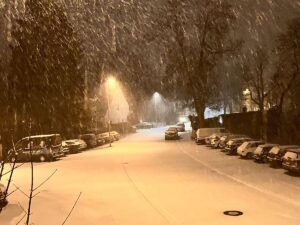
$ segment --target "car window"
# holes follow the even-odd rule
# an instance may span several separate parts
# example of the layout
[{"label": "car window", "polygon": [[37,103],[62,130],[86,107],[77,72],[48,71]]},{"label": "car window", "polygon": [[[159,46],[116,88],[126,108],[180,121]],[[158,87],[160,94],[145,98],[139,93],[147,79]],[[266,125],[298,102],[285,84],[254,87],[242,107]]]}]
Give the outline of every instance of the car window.
[{"label": "car window", "polygon": [[278,146],[276,146],[272,148],[270,152],[270,153],[277,154],[279,153],[280,149]]},{"label": "car window", "polygon": [[15,150],[17,151],[21,149],[22,149],[22,140],[18,141],[15,145]]}]

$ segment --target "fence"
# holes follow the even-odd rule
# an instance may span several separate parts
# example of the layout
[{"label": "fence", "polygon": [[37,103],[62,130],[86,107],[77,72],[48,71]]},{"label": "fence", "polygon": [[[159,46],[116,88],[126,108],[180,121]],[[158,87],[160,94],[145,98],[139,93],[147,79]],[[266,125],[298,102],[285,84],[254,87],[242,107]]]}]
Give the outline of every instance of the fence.
[{"label": "fence", "polygon": [[[300,144],[300,114],[293,112],[288,112],[280,113],[277,109],[272,109],[267,112],[267,138],[269,142],[281,144]],[[260,112],[245,112],[243,113],[237,113],[225,115],[222,115],[223,125],[226,129],[233,133],[239,133],[249,135],[250,137],[259,139],[261,136],[261,128],[262,124]],[[209,127],[215,127],[215,125],[211,122],[210,118],[207,123],[208,123]],[[213,124],[213,126],[210,125]]]}]

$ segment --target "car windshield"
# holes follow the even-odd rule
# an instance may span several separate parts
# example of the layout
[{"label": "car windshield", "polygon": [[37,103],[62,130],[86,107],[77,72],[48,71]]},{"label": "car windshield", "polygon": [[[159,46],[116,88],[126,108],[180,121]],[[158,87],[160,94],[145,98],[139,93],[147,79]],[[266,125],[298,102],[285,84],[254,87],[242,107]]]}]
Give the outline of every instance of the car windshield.
[{"label": "car windshield", "polygon": [[234,142],[235,141],[231,140],[227,142],[228,145],[232,145]]},{"label": "car windshield", "polygon": [[256,154],[261,154],[264,150],[264,148],[262,147],[257,147],[255,151]]},{"label": "car windshield", "polygon": [[[240,147],[242,149],[244,149],[248,147],[249,143],[248,142],[244,142]],[[242,142],[242,140],[237,141],[240,142]]]},{"label": "car windshield", "polygon": [[284,158],[289,159],[295,159],[299,158],[299,155],[297,153],[293,152],[287,152],[284,156]]},{"label": "car windshield", "polygon": [[270,151],[270,153],[277,154],[279,153],[280,149],[280,147],[278,146],[273,147]]}]

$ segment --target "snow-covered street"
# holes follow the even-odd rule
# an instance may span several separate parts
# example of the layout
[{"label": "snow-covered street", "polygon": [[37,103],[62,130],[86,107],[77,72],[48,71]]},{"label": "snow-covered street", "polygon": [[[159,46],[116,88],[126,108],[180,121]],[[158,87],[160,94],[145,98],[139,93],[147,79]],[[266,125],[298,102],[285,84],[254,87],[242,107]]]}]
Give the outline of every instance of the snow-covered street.
[{"label": "snow-covered street", "polygon": [[[164,141],[164,128],[148,129],[128,136],[113,144],[113,148],[101,147],[78,154],[68,156],[56,162],[35,164],[35,185],[39,185],[44,180],[56,169],[58,170],[54,176],[42,186],[39,193],[33,200],[31,222],[38,225],[57,225],[62,223],[70,210],[79,193],[83,194],[66,224],[81,225],[85,224],[94,225],[190,225],[202,224],[209,225],[300,225],[300,177],[288,175],[283,169],[274,169],[265,164],[259,164],[249,160],[242,160],[235,156],[228,156],[218,150],[212,150],[202,146],[198,146],[190,140],[188,134],[184,134],[182,139],[178,141]],[[15,224],[25,215],[20,206],[26,208],[28,203],[25,195],[18,191],[9,197],[9,205],[5,208],[0,216],[0,225]],[[16,170],[13,180],[14,185],[21,188],[23,192],[27,193],[29,189],[30,173],[30,164],[26,164]],[[227,210],[241,210],[244,214],[238,217],[229,217],[222,213]]]}]

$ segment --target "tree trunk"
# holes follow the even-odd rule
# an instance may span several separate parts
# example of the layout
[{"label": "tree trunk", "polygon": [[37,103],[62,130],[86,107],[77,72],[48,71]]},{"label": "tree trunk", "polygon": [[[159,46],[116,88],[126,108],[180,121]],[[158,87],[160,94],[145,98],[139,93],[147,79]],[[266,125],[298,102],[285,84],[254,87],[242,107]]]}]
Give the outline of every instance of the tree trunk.
[{"label": "tree trunk", "polygon": [[267,133],[268,129],[268,112],[266,110],[262,110],[261,113],[261,138],[265,141],[267,142],[268,141],[268,137]]},{"label": "tree trunk", "polygon": [[205,111],[205,104],[203,104],[201,100],[194,100],[195,107],[198,117],[199,124],[200,128],[204,128],[205,126],[205,119],[204,115]]}]

